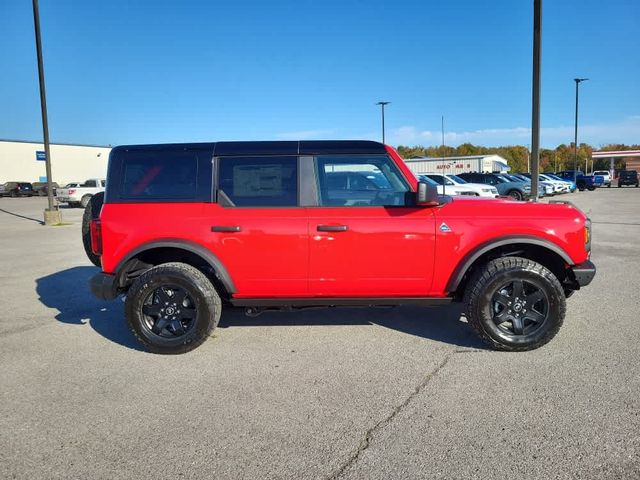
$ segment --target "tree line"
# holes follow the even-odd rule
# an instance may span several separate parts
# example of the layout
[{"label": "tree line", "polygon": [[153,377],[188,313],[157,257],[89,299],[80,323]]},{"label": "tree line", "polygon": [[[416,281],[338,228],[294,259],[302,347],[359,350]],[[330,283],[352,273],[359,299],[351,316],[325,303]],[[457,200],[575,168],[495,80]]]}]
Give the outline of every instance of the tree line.
[{"label": "tree line", "polygon": [[[513,171],[529,171],[529,152],[527,146],[517,145],[494,147],[486,147],[465,143],[456,147],[446,146],[400,146],[396,149],[402,157],[406,159],[420,157],[439,157],[480,155],[495,154],[499,155],[507,160]],[[540,149],[540,172],[549,172],[574,169],[574,147],[573,143],[559,145],[554,149]],[[594,149],[590,144],[580,143],[577,150],[578,162],[578,169],[584,170],[585,160],[588,160],[589,170],[608,170],[610,164],[609,159],[596,158],[592,160],[591,154]],[[597,149],[599,151],[611,151],[640,150],[640,145],[609,144]],[[625,169],[626,159],[618,157],[613,164],[616,170]]]}]

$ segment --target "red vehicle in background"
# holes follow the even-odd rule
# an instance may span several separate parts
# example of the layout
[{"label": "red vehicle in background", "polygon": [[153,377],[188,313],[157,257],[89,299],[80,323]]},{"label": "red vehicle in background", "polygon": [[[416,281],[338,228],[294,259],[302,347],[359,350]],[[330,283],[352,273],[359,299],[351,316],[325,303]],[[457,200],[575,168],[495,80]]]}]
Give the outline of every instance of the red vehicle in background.
[{"label": "red vehicle in background", "polygon": [[392,147],[369,141],[295,141],[291,142],[228,142],[116,147],[111,153],[105,196],[99,217],[91,223],[92,248],[103,269],[89,283],[94,295],[107,300],[126,294],[126,318],[133,333],[151,352],[181,353],[199,346],[217,326],[224,304],[243,308],[252,316],[266,309],[285,309],[324,306],[433,305],[464,301],[469,322],[489,345],[500,350],[529,350],[551,341],[563,322],[568,295],[591,282],[596,268],[590,261],[591,229],[586,215],[566,202],[546,205],[505,200],[439,196],[434,182],[417,180]]}]

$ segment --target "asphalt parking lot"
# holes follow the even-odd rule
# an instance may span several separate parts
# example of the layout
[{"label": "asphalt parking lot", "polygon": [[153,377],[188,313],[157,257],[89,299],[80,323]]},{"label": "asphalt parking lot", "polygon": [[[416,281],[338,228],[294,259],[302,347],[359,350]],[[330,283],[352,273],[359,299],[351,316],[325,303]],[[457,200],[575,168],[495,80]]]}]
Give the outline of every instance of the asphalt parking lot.
[{"label": "asphalt parking lot", "polygon": [[267,313],[252,319],[237,311],[225,312],[215,336],[195,351],[181,356],[159,356],[142,352],[124,325],[122,301],[102,302],[90,296],[86,281],[96,270],[85,257],[80,238],[81,209],[63,209],[64,227],[43,227],[40,222],[47,198],[0,199],[0,452],[0,478],[247,478],[325,479],[462,478],[640,478],[640,325],[640,188],[608,189],[564,195],[588,213],[593,221],[593,259],[599,271],[592,285],[570,298],[564,327],[550,344],[533,352],[511,354],[487,351],[461,317],[459,307],[313,310],[293,313]]}]

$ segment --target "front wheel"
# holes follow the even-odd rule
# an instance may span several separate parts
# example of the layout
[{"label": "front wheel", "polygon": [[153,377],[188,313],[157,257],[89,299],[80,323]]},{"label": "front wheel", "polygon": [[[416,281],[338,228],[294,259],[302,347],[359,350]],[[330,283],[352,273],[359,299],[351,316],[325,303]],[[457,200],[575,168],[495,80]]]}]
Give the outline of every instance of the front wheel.
[{"label": "front wheel", "polygon": [[137,278],[127,293],[125,307],[127,322],[134,336],[151,352],[163,354],[178,354],[187,352],[196,348],[206,340],[217,325],[221,314],[221,300],[212,283],[203,273],[191,265],[174,262],[153,267]]},{"label": "front wheel", "polygon": [[490,262],[477,272],[470,281],[464,299],[466,306],[466,316],[470,324],[484,341],[497,350],[512,351],[522,351],[535,349],[549,342],[557,333],[563,323],[566,307],[566,299],[562,286],[554,274],[545,267],[529,259],[517,257],[503,257]]},{"label": "front wheel", "polygon": [[523,200],[523,196],[521,192],[517,190],[510,190],[512,191],[508,192],[508,196],[514,199],[515,200],[519,201]]}]

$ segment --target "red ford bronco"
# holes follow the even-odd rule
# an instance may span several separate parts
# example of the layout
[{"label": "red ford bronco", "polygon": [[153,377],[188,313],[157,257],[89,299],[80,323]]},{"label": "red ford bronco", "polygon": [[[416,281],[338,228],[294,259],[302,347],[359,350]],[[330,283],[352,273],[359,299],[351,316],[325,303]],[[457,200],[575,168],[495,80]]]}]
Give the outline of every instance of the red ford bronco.
[{"label": "red ford bronco", "polygon": [[529,350],[547,343],[558,331],[565,317],[566,298],[593,279],[596,267],[590,262],[591,225],[584,213],[567,202],[556,204],[521,203],[507,200],[438,196],[436,184],[417,180],[393,148],[372,141],[290,141],[282,142],[229,142],[115,147],[111,153],[104,204],[90,227],[92,252],[98,256],[103,270],[90,280],[91,291],[102,300],[126,294],[126,318],[133,333],[148,350],[159,353],[182,353],[201,345],[217,325],[223,306],[244,307],[250,316],[265,310],[328,306],[440,305],[455,301],[464,301],[468,322],[489,345],[499,350]]}]

